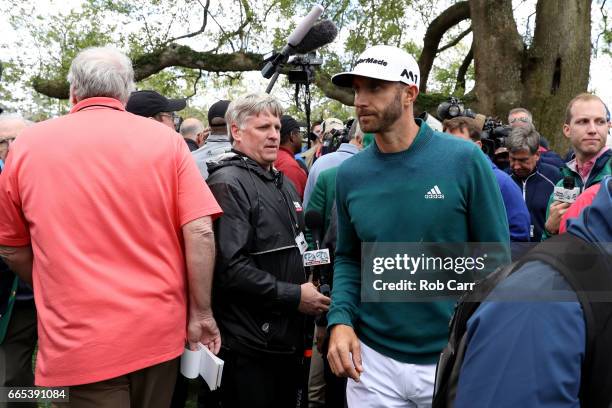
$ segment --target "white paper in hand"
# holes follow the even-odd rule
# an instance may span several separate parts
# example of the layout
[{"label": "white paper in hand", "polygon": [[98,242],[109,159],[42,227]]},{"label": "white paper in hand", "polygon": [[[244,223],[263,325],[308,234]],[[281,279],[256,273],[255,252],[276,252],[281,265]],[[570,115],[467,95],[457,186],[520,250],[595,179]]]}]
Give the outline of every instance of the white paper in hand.
[{"label": "white paper in hand", "polygon": [[180,370],[181,374],[187,378],[193,379],[197,377],[199,373],[202,350],[192,351],[186,347],[181,357]]},{"label": "white paper in hand", "polygon": [[200,343],[198,343],[198,351],[192,351],[187,348],[186,347],[183,354],[181,357],[181,374],[186,377],[191,379],[196,378],[199,373],[206,382],[211,390],[217,389],[221,383],[224,361],[216,356],[206,347]]}]

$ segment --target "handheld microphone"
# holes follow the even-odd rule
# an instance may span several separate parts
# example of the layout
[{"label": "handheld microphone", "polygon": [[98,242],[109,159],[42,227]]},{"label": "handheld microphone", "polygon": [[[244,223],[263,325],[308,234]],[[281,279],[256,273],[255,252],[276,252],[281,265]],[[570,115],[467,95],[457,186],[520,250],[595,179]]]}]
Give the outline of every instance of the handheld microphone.
[{"label": "handheld microphone", "polygon": [[324,225],[324,221],[322,215],[318,211],[312,210],[308,210],[305,215],[305,223],[306,227],[310,230],[315,241],[316,250],[320,249],[320,245],[322,240],[322,232]]},{"label": "handheld microphone", "polygon": [[319,292],[325,296],[329,297],[331,293],[331,289],[327,277],[327,273],[321,273],[325,270],[321,268],[329,264],[329,253],[328,249],[321,250],[320,247],[322,239],[322,234],[324,227],[324,220],[322,215],[318,211],[310,210],[305,214],[305,225],[310,230],[315,241],[316,251],[311,252],[325,252],[328,258],[327,262],[323,262],[312,266],[313,270],[313,276],[316,277],[319,282]]},{"label": "handheld microphone", "polygon": [[563,180],[562,186],[555,186],[553,193],[553,200],[572,204],[571,203],[575,202],[577,198],[580,193],[580,188],[575,186],[575,179],[571,176],[565,176]]},{"label": "handheld microphone", "polygon": [[263,76],[268,79],[272,77],[276,71],[278,66],[286,61],[289,56],[295,53],[295,47],[303,40],[305,36],[313,26],[315,22],[322,14],[324,10],[323,6],[319,5],[314,5],[308,15],[303,18],[288,38],[287,43],[280,52],[273,60],[268,62],[261,71]]}]

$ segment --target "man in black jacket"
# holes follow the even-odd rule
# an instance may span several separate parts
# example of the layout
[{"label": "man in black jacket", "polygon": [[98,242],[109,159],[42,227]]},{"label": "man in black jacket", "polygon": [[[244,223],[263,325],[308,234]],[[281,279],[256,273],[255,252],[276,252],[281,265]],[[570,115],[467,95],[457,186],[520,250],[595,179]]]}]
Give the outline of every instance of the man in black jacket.
[{"label": "man in black jacket", "polygon": [[214,222],[218,250],[213,289],[213,309],[221,331],[223,342],[221,357],[225,362],[222,384],[223,407],[295,407],[301,376],[301,361],[303,353],[304,314],[316,315],[327,310],[330,300],[318,292],[312,283],[307,282],[301,254],[305,249],[303,210],[297,193],[291,183],[273,167],[279,149],[281,105],[270,95],[251,94],[233,101],[228,108],[226,120],[234,142],[234,150],[217,162],[209,163],[208,184],[224,212],[224,217]]}]

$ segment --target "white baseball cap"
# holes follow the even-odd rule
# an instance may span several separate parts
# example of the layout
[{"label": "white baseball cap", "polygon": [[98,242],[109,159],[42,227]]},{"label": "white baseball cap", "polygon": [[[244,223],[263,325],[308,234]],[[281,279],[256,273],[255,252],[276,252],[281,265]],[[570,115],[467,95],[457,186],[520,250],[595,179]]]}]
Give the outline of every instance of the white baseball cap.
[{"label": "white baseball cap", "polygon": [[355,65],[352,71],[337,74],[332,77],[332,83],[338,86],[347,87],[352,87],[353,76],[360,76],[377,79],[395,82],[401,82],[410,85],[415,85],[419,88],[420,71],[416,60],[409,54],[403,50],[394,46],[382,45],[377,45],[367,49],[359,56]]}]

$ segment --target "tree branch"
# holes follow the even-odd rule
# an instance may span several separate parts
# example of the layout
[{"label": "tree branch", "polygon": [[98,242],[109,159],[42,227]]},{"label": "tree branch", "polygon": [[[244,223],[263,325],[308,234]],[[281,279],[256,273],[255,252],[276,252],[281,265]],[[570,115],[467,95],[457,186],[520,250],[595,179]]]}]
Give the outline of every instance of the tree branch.
[{"label": "tree branch", "polygon": [[469,34],[472,30],[471,25],[470,27],[457,36],[454,40],[450,41],[449,43],[442,47],[437,50],[437,54],[439,54],[453,47],[458,44],[461,40]]},{"label": "tree branch", "polygon": [[197,85],[202,76],[202,69],[199,69],[199,73],[197,77],[194,82],[193,87],[193,93],[185,97],[188,99],[189,99],[197,94]]},{"label": "tree branch", "polygon": [[[133,60],[133,64],[136,82],[162,71],[165,68],[174,66],[187,68],[198,69],[209,72],[225,72],[230,71],[234,72],[255,71],[261,69],[264,55],[245,52],[225,53],[196,52],[188,46],[171,44],[156,51],[138,57]],[[36,77],[33,80],[33,86],[36,91],[47,96],[60,99],[67,99],[69,94],[69,83],[63,78],[48,79]]]},{"label": "tree branch", "polygon": [[315,75],[314,84],[328,97],[336,100],[346,105],[350,106],[354,106],[354,93],[351,88],[347,88],[339,87],[331,83],[331,77],[327,74],[318,70]]},{"label": "tree branch", "polygon": [[462,21],[470,18],[470,10],[468,1],[461,1],[451,6],[444,11],[435,19],[431,23],[427,29],[424,39],[424,45],[423,50],[418,61],[421,75],[420,86],[420,92],[426,92],[426,84],[437,53],[440,42],[444,34],[452,27]]},{"label": "tree branch", "polygon": [[198,2],[203,8],[203,21],[201,26],[200,29],[194,32],[190,33],[177,37],[171,39],[166,42],[169,43],[173,43],[180,39],[189,38],[196,36],[204,32],[206,28],[207,24],[208,11],[209,9],[210,4],[210,0],[206,0],[206,5],[202,5],[201,1],[199,0],[198,1]]},{"label": "tree branch", "polygon": [[457,78],[456,82],[455,91],[456,93],[460,88],[465,92],[466,84],[466,75],[469,67],[473,59],[474,54],[473,43],[469,51],[458,70],[457,74]]}]

